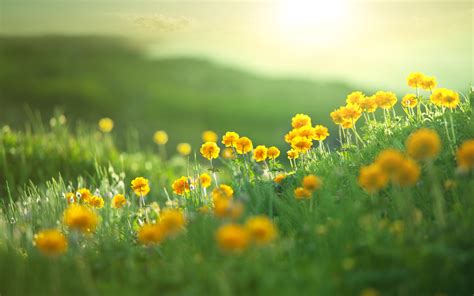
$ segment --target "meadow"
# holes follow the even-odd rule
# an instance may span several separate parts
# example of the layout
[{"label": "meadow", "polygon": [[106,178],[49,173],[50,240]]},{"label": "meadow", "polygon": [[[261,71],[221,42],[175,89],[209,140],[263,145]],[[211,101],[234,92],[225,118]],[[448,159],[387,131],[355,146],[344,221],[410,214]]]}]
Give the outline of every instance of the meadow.
[{"label": "meadow", "polygon": [[[134,141],[115,132],[114,118],[103,118],[96,124],[72,124],[64,114],[58,112],[46,123],[35,117],[23,130],[4,125],[0,133],[0,168],[2,184],[2,204],[0,214],[0,295],[133,295],[138,294],[197,295],[295,295],[470,295],[474,290],[472,279],[474,272],[474,199],[474,126],[471,118],[474,93],[463,94],[446,88],[437,88],[435,78],[416,72],[408,75],[407,82],[413,93],[397,97],[396,93],[380,91],[370,95],[357,91],[348,93],[336,102],[341,106],[325,116],[333,121],[324,125],[302,112],[285,120],[286,131],[273,141],[257,143],[237,128],[217,133],[210,129],[201,135],[203,144],[196,149],[184,143],[175,151],[171,132],[159,129],[148,140],[156,148],[125,150],[116,144],[117,139]],[[286,142],[284,150],[271,144],[281,139]],[[339,144],[337,148],[328,145],[330,138]]]}]

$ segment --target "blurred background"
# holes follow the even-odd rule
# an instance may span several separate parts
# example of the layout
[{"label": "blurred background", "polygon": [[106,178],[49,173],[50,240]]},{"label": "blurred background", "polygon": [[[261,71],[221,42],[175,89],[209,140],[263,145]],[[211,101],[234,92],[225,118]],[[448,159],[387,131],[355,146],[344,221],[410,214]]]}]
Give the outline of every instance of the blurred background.
[{"label": "blurred background", "polygon": [[398,92],[399,97],[410,91],[404,81],[409,72],[417,71],[436,76],[440,86],[465,92],[473,81],[473,1],[368,1],[360,0],[302,1],[298,0],[250,1],[170,1],[148,0],[135,1],[113,0],[80,1],[58,0],[1,0],[0,5],[0,123],[22,128],[33,112],[39,111],[44,120],[49,120],[57,107],[64,112],[69,122],[83,121],[95,124],[101,117],[111,117],[115,122],[114,134],[118,138],[135,133],[139,145],[153,145],[152,136],[157,129],[166,130],[170,137],[170,148],[179,142],[191,142],[196,148],[201,142],[201,132],[210,129],[221,134],[229,129],[250,137],[258,144],[283,146],[283,136],[290,128],[291,117],[296,113],[306,113],[312,116],[314,124],[326,124],[333,134],[337,133],[328,113],[345,102],[346,95],[355,90],[371,93],[380,89]]}]

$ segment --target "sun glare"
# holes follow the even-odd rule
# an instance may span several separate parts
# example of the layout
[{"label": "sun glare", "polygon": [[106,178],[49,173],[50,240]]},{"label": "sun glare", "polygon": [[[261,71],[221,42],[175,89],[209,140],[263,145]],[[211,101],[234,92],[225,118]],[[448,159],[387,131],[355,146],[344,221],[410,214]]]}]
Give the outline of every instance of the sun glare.
[{"label": "sun glare", "polygon": [[295,29],[322,26],[326,26],[338,22],[344,12],[343,0],[281,0],[279,4],[279,8],[281,25],[288,29]]}]

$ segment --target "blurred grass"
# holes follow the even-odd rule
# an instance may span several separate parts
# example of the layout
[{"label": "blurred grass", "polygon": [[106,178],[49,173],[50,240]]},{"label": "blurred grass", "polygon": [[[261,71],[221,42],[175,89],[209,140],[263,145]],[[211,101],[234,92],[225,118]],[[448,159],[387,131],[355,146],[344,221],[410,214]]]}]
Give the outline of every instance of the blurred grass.
[{"label": "blurred grass", "polygon": [[[353,88],[341,82],[291,79],[270,79],[229,68],[203,60],[187,58],[174,58],[153,60],[143,56],[141,46],[110,37],[72,37],[47,36],[43,37],[0,37],[0,101],[2,105],[0,112],[0,122],[14,124],[21,127],[26,117],[25,108],[39,111],[46,121],[53,113],[54,107],[61,107],[70,120],[79,119],[95,123],[99,118],[107,116],[115,120],[117,129],[122,135],[131,128],[140,130],[137,146],[150,144],[153,131],[164,128],[170,135],[170,150],[179,142],[188,142],[199,146],[201,132],[207,129],[213,129],[220,133],[230,130],[236,130],[260,143],[268,145],[283,145],[282,135],[288,130],[289,118],[296,113],[305,112],[314,118],[316,123],[330,125],[329,112],[339,105]],[[125,141],[119,141],[118,146],[123,145]]]}]

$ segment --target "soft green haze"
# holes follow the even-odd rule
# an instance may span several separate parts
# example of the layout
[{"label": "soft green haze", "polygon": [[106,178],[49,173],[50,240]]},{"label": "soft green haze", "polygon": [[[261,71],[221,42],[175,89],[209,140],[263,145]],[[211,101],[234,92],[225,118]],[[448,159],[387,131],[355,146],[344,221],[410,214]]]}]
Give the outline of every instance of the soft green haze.
[{"label": "soft green haze", "polygon": [[383,87],[405,91],[404,78],[411,71],[421,71],[436,76],[442,85],[465,91],[472,81],[473,65],[473,6],[471,1],[354,1],[346,0],[314,2],[309,8],[304,1],[210,1],[63,1],[38,0],[33,1],[3,0],[0,5],[1,18],[0,32],[4,34],[85,34],[120,35],[147,44],[149,56],[191,56],[206,57],[219,62],[273,76],[294,76],[313,79],[332,78],[343,80],[359,85]]}]

